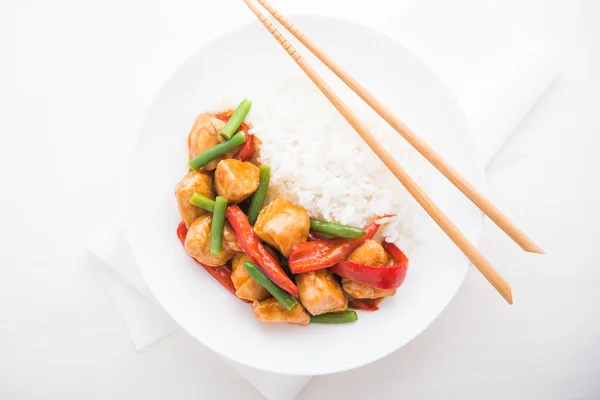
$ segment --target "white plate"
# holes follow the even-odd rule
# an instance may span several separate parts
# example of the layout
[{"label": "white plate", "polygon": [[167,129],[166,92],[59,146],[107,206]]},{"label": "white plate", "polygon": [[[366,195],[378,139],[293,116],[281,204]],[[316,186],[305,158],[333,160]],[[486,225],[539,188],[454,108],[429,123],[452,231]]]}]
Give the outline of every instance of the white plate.
[{"label": "white plate", "polygon": [[[185,173],[186,138],[195,116],[216,102],[226,88],[243,87],[250,82],[267,85],[276,75],[294,73],[298,68],[260,24],[254,23],[231,31],[219,37],[198,51],[177,70],[153,101],[142,123],[132,157],[128,219],[129,238],[140,269],[154,295],[167,312],[192,336],[218,353],[246,366],[272,372],[297,375],[315,375],[333,373],[358,367],[382,358],[403,346],[424,330],[442,311],[458,290],[467,272],[468,262],[429,218],[425,218],[425,239],[411,255],[408,276],[395,297],[384,302],[379,312],[371,313],[361,312],[357,323],[344,325],[313,325],[306,327],[260,323],[254,320],[250,306],[233,297],[185,255],[175,233],[179,218],[173,192],[175,185]],[[372,29],[350,22],[315,16],[297,16],[292,19],[317,43],[368,87],[475,184],[482,187],[483,174],[465,117],[454,99],[434,74],[413,54],[393,39]],[[483,221],[482,214],[436,172],[428,183],[430,195],[472,241],[477,242]]]}]

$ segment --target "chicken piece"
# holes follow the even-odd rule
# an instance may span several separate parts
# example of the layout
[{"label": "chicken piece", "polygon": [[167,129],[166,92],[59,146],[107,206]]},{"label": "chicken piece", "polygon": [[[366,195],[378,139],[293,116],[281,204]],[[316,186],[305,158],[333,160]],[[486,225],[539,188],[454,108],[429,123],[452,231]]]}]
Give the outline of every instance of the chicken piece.
[{"label": "chicken piece", "polygon": [[344,291],[350,296],[359,299],[376,299],[384,297],[394,296],[396,292],[396,289],[381,289],[377,288],[351,280],[347,278],[342,278],[342,286]]},{"label": "chicken piece", "polygon": [[270,293],[252,277],[248,273],[244,267],[244,262],[252,262],[252,259],[246,253],[239,253],[234,258],[232,262],[232,273],[231,277],[235,288],[236,288],[236,294],[239,298],[254,301],[263,300],[270,297]]},{"label": "chicken piece", "polygon": [[310,220],[307,211],[301,207],[295,205],[282,195],[278,195],[271,203],[260,212],[254,227],[255,233],[264,241],[276,248],[287,258],[295,245],[306,242],[307,240],[310,228]]},{"label": "chicken piece", "polygon": [[204,264],[211,266],[217,267],[225,264],[240,250],[239,246],[235,240],[235,234],[229,222],[225,220],[222,254],[216,255],[210,253],[210,235],[212,220],[212,214],[205,214],[196,219],[191,225],[187,234],[184,245],[187,254]]},{"label": "chicken piece", "polygon": [[[226,123],[218,119],[214,114],[206,113],[200,115],[196,120],[192,128],[188,137],[188,151],[190,160],[212,147],[227,140],[219,133]],[[212,161],[200,169],[207,171],[211,171],[215,169],[220,160],[233,157],[236,153],[238,149],[234,149],[223,156]]]},{"label": "chicken piece", "polygon": [[224,197],[231,203],[238,203],[244,200],[254,193],[258,187],[259,183],[259,168],[255,165],[249,162],[245,162],[235,159],[227,159],[219,162],[215,171],[215,188],[218,195]]},{"label": "chicken piece", "polygon": [[341,312],[346,310],[348,306],[348,301],[338,283],[329,270],[322,269],[317,271],[299,274],[295,276],[297,285],[299,289],[299,297],[302,304],[310,314],[317,315],[332,312]]},{"label": "chicken piece", "polygon": [[209,175],[196,171],[192,171],[183,177],[183,179],[176,185],[175,194],[177,199],[178,207],[181,217],[187,228],[200,216],[208,212],[201,208],[195,206],[189,203],[188,199],[194,191],[211,199],[216,198],[212,186],[212,179]]},{"label": "chicken piece", "polygon": [[223,246],[227,245],[227,247],[235,252],[241,252],[243,251],[237,242],[237,238],[234,230],[228,220],[226,220],[223,235]]},{"label": "chicken piece", "polygon": [[300,303],[296,304],[291,310],[287,310],[275,297],[261,301],[253,301],[252,308],[253,312],[256,319],[261,321],[273,323],[283,323],[303,325],[305,326],[310,323],[310,316],[302,306]]},{"label": "chicken piece", "polygon": [[[368,240],[353,252],[348,258],[348,260],[363,264],[385,268],[388,264],[388,255],[380,244],[373,240]],[[372,299],[391,296],[395,295],[396,289],[381,289],[357,282],[351,280],[347,278],[342,278],[342,288],[347,294],[355,298],[362,299]]]},{"label": "chicken piece", "polygon": [[352,252],[348,258],[348,260],[363,264],[375,266],[382,266],[386,265],[388,261],[388,257],[382,245],[374,240],[367,240],[362,245]]}]

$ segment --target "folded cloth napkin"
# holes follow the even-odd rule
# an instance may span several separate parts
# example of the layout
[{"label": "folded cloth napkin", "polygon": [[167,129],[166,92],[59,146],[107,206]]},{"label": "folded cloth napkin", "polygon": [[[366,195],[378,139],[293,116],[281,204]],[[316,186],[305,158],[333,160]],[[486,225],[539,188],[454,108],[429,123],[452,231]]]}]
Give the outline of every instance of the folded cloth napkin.
[{"label": "folded cloth napkin", "polygon": [[[396,37],[425,61],[456,96],[472,125],[480,143],[482,158],[487,165],[544,92],[556,74],[556,65],[549,55],[534,44],[523,34],[508,28],[492,14],[490,10],[477,0],[457,0],[453,2],[437,0],[426,2],[409,2],[401,13],[382,26],[380,18],[377,23],[379,28]],[[161,309],[145,284],[129,248],[123,219],[119,216],[88,243],[87,250],[104,264],[99,270],[99,276],[127,328],[135,348],[139,350],[178,329],[177,325]],[[292,400],[309,381],[310,377],[285,376],[254,370],[224,359],[237,372],[250,382],[269,400]]]}]

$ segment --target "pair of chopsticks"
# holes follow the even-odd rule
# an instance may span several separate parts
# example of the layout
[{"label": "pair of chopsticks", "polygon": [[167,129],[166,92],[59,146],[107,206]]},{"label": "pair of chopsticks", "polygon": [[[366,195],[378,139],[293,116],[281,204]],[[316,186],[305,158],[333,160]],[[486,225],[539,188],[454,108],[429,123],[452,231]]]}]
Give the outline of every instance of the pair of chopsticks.
[{"label": "pair of chopsticks", "polygon": [[[376,139],[368,129],[354,114],[317,73],[250,0],[243,0],[265,27],[354,129],[414,198],[471,262],[503,297],[508,303],[512,305],[512,292],[510,286],[465,236]],[[268,12],[360,97],[468,198],[486,215],[525,251],[544,255],[543,250],[538,246],[472,185],[454,169],[438,154],[346,71],[345,71],[266,1],[256,0]]]}]

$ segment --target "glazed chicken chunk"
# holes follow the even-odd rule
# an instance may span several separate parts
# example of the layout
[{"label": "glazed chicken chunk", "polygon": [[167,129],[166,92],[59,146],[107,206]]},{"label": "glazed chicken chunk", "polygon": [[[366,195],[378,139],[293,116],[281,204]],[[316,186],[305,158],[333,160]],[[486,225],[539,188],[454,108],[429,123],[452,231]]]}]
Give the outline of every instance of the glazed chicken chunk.
[{"label": "glazed chicken chunk", "polygon": [[307,211],[301,207],[295,205],[282,195],[278,195],[271,203],[260,212],[253,230],[262,240],[276,248],[286,257],[288,257],[293,247],[298,244],[306,242],[310,228],[310,220]]},{"label": "glazed chicken chunk", "polygon": [[225,221],[223,240],[223,247],[220,255],[215,255],[210,253],[210,235],[212,219],[212,214],[205,214],[196,219],[189,228],[184,245],[187,254],[204,264],[216,267],[226,264],[235,254],[241,250],[236,240],[235,233],[228,221]]},{"label": "glazed chicken chunk", "polygon": [[352,252],[348,258],[348,260],[363,264],[375,266],[383,266],[388,263],[388,258],[387,254],[384,249],[383,246],[374,240],[368,240],[359,247],[353,252]]},{"label": "glazed chicken chunk", "polygon": [[224,197],[231,203],[239,203],[247,198],[256,191],[259,184],[259,168],[253,164],[248,162],[244,162],[234,159],[227,159],[219,162],[215,171],[215,188],[218,195]]},{"label": "glazed chicken chunk", "polygon": [[178,207],[181,217],[187,228],[200,216],[208,212],[201,208],[195,206],[189,203],[188,199],[194,191],[213,200],[215,196],[212,186],[212,180],[210,176],[204,173],[196,171],[192,171],[183,177],[183,179],[176,185],[175,192]]},{"label": "glazed chicken chunk", "polygon": [[[214,114],[208,113],[200,115],[196,120],[188,137],[188,151],[190,160],[207,150],[227,140],[220,134],[221,129],[225,126],[225,122],[218,119]],[[237,151],[235,149],[221,157],[220,157],[201,168],[202,170],[211,171],[215,169],[220,160],[233,157]]]},{"label": "glazed chicken chunk", "polygon": [[248,273],[244,267],[244,262],[252,262],[252,259],[246,253],[239,253],[234,258],[232,262],[232,273],[231,277],[235,288],[236,288],[236,294],[239,298],[252,301],[263,300],[270,297],[270,293],[252,277]]},{"label": "glazed chicken chunk", "polygon": [[329,271],[323,269],[312,272],[304,273],[296,275],[296,283],[299,289],[299,298],[303,305],[310,314],[317,315],[332,312],[341,312],[347,310],[348,302],[338,283]]},{"label": "glazed chicken chunk", "polygon": [[[363,264],[385,268],[388,263],[388,255],[380,244],[373,240],[368,240],[358,248],[349,256],[348,260]],[[381,289],[357,282],[351,280],[347,278],[342,278],[342,286],[344,291],[349,295],[355,298],[364,299],[371,299],[392,296],[396,293],[396,289]]]},{"label": "glazed chicken chunk", "polygon": [[300,304],[296,304],[291,310],[287,310],[276,298],[271,298],[266,300],[253,302],[252,307],[253,312],[256,319],[261,321],[273,323],[281,323],[296,324],[305,326],[310,323],[310,316]]}]

